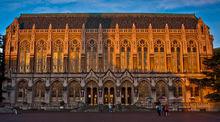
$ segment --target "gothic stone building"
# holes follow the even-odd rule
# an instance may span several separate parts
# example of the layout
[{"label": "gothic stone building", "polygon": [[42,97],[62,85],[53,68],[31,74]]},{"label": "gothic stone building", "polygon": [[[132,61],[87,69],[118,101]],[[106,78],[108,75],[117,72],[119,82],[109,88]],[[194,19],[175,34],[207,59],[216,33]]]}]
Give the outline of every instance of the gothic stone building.
[{"label": "gothic stone building", "polygon": [[211,57],[213,53],[213,38],[209,31],[209,27],[203,22],[201,18],[197,18],[194,14],[144,14],[118,13],[74,14],[22,14],[9,25],[6,31],[5,54],[5,60],[6,76],[10,79],[3,82],[3,89],[7,91],[4,95],[5,99],[4,102],[13,105],[20,105],[27,104],[32,107],[41,106],[43,103],[49,106],[59,106],[62,100],[67,108],[75,105],[80,102],[86,103],[90,105],[105,104],[119,104],[128,105],[133,104],[144,105],[148,105],[158,100],[169,103],[176,102],[188,103],[195,102],[206,102],[204,95],[208,93],[209,89],[201,89],[190,82],[190,78],[200,78],[205,77],[201,72],[207,69],[202,63],[204,58]]}]

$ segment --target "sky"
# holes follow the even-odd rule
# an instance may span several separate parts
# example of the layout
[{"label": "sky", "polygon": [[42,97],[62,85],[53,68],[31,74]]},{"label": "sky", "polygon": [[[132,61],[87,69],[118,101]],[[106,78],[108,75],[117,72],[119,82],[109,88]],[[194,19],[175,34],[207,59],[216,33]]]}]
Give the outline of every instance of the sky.
[{"label": "sky", "polygon": [[110,12],[119,13],[150,13],[187,13],[194,14],[198,17],[202,17],[203,21],[209,26],[211,30],[211,34],[214,35],[214,47],[220,47],[220,0],[1,0],[0,9],[0,34],[5,34],[5,28],[12,22],[15,17],[19,17],[21,13],[112,13]]}]

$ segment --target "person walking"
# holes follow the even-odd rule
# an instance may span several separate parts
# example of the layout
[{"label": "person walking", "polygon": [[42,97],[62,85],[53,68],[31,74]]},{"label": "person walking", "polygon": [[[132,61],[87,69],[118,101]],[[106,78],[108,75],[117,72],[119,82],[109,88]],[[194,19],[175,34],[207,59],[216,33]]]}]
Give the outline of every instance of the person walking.
[{"label": "person walking", "polygon": [[167,104],[164,106],[164,112],[165,116],[168,116],[169,108]]}]

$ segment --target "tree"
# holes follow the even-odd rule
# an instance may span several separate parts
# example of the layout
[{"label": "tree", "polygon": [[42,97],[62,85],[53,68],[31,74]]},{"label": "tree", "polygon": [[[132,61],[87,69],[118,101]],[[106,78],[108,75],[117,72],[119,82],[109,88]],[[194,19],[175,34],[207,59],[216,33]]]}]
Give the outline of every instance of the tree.
[{"label": "tree", "polygon": [[5,79],[4,74],[4,42],[5,36],[4,35],[0,35],[0,103],[1,103],[3,99],[2,94],[3,90],[2,92],[2,83]]},{"label": "tree", "polygon": [[214,51],[214,56],[213,54],[212,58],[206,58],[204,62],[202,63],[207,67],[207,71],[202,73],[208,77],[201,79],[193,79],[193,78],[191,79],[192,83],[193,83],[197,84],[200,88],[201,89],[205,87],[207,87],[214,88],[212,89],[216,91],[213,93],[211,93],[205,96],[205,98],[207,98],[212,101],[220,101],[220,48],[216,48]]}]

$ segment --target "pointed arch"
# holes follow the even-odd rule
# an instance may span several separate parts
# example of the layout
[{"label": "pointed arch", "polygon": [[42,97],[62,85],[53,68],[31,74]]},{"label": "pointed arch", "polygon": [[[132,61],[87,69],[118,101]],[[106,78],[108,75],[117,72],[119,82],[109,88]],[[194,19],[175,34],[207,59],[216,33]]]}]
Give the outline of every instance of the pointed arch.
[{"label": "pointed arch", "polygon": [[62,82],[57,80],[58,81],[55,81],[52,83],[50,88],[51,92],[51,102],[58,103],[61,101],[62,101],[63,87],[63,86]]},{"label": "pointed arch", "polygon": [[68,102],[71,104],[78,104],[76,103],[80,101],[81,94],[80,96],[81,88],[80,83],[77,81],[72,81],[68,83]]},{"label": "pointed arch", "polygon": [[182,51],[181,42],[179,40],[175,39],[174,38],[171,42],[171,66],[168,66],[168,71],[173,72],[180,72],[181,70],[181,63],[180,65],[181,61],[181,55]]},{"label": "pointed arch", "polygon": [[45,40],[41,39],[37,41],[36,40],[35,49],[36,63],[35,62],[36,68],[36,72],[42,73],[43,72],[47,72],[47,42]]},{"label": "pointed arch", "polygon": [[157,82],[155,86],[156,88],[156,99],[160,99],[162,97],[167,97],[168,99],[169,93],[168,86],[164,81],[161,80],[157,81]]},{"label": "pointed arch", "polygon": [[187,68],[187,72],[193,72],[191,73],[196,72],[197,72],[197,69],[199,64],[197,62],[198,54],[197,56],[198,49],[197,44],[195,40],[190,39],[190,40],[187,41],[187,48],[188,58],[187,63],[184,64],[188,66],[186,66]]},{"label": "pointed arch", "polygon": [[131,52],[131,41],[127,39],[123,39],[120,44],[120,63],[121,69],[122,71],[126,69],[130,69],[129,64],[130,66]]},{"label": "pointed arch", "polygon": [[147,69],[147,65],[148,51],[149,53],[148,48],[148,44],[146,40],[142,39],[140,39],[139,41],[138,39],[137,48],[137,55],[138,53],[137,57],[138,61],[137,60],[138,64],[137,69],[140,71],[146,71]]},{"label": "pointed arch", "polygon": [[52,44],[53,44],[52,52],[53,50],[53,56],[52,54],[53,58],[53,72],[63,72],[63,66],[64,68],[63,63],[64,58],[63,54],[64,48],[63,40],[59,39],[55,40]]},{"label": "pointed arch", "polygon": [[97,57],[97,49],[98,51],[97,41],[94,39],[92,38],[88,40],[86,46],[87,44],[86,52],[87,50],[87,63],[88,67],[87,71],[91,70],[91,69],[95,71],[96,71],[96,67],[97,63],[96,61]]},{"label": "pointed arch", "polygon": [[104,42],[103,50],[104,58],[104,70],[107,71],[108,69],[113,70],[113,66],[114,56],[114,43],[112,39],[106,39]]},{"label": "pointed arch", "polygon": [[28,40],[24,40],[20,42],[19,45],[19,64],[20,68],[19,68],[21,73],[31,72],[30,71],[30,42]]},{"label": "pointed arch", "polygon": [[17,101],[20,102],[27,102],[27,97],[28,85],[28,81],[26,80],[20,80],[17,84],[17,93],[16,91],[17,95]]},{"label": "pointed arch", "polygon": [[[154,42],[154,62],[152,64],[154,65],[152,66],[154,71],[159,72],[164,72],[166,68],[165,62],[166,58],[165,60],[165,53],[166,55],[165,50],[165,45],[164,41],[163,41],[160,39],[156,39]],[[161,60],[158,60],[159,59]]]},{"label": "pointed arch", "polygon": [[80,41],[76,39],[72,39],[74,40],[70,40],[68,43],[68,44],[69,49],[68,47],[69,54],[68,52],[69,56],[69,71],[72,72],[79,72],[80,66],[80,61],[79,63],[80,59]]},{"label": "pointed arch", "polygon": [[34,85],[33,89],[34,93],[34,101],[37,102],[44,102],[46,90],[46,86],[44,81],[41,80],[37,81]]}]

